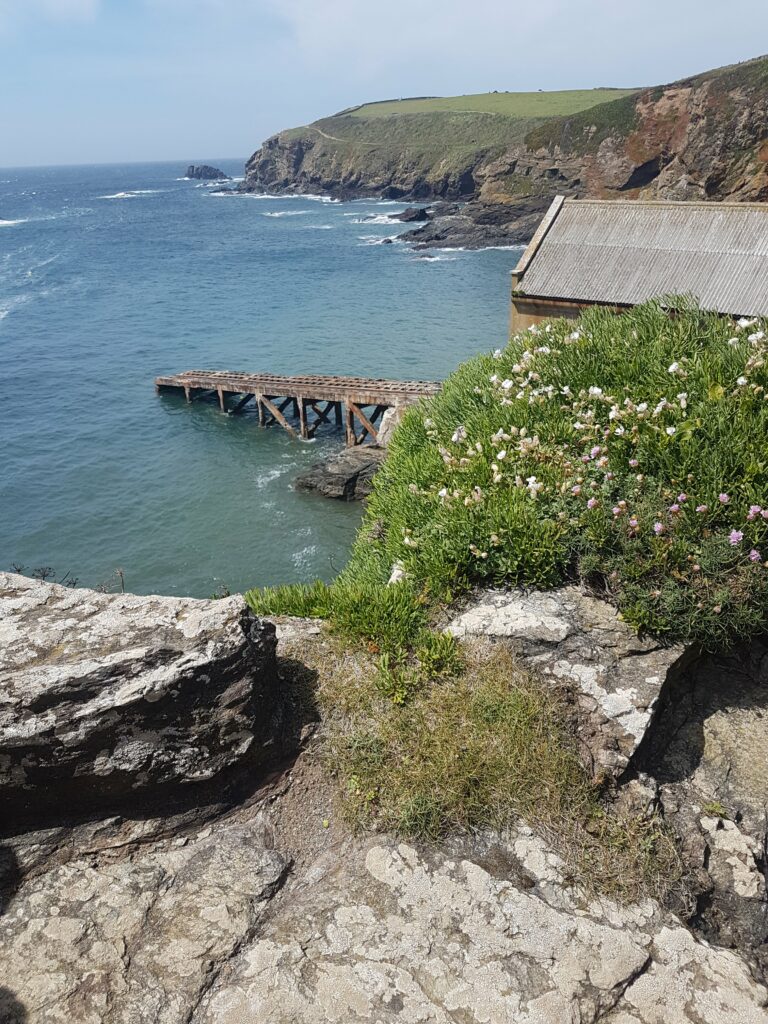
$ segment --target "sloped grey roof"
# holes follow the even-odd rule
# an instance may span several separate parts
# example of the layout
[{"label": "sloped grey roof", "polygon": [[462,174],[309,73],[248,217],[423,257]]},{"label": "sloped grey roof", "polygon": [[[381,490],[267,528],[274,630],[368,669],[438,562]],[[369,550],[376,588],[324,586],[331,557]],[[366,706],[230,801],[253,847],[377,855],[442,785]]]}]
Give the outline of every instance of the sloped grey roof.
[{"label": "sloped grey roof", "polygon": [[542,225],[541,234],[532,241],[517,267],[522,274],[517,290],[524,295],[577,301],[631,305],[666,295],[692,295],[703,308],[735,315],[768,315],[768,204],[698,203],[579,200],[557,198]]}]

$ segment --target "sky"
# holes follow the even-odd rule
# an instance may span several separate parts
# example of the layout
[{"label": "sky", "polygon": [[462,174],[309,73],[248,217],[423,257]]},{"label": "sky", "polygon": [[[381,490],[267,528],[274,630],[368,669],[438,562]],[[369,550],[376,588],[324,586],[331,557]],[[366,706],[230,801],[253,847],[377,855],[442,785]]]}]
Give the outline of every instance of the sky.
[{"label": "sky", "polygon": [[363,0],[0,0],[0,167],[163,160],[196,161],[247,157],[272,133],[368,100],[414,95],[447,95],[488,91],[655,85],[768,52],[768,2],[762,0],[649,0],[637,4],[613,0],[541,0],[517,6],[506,0],[393,0],[384,5]]}]

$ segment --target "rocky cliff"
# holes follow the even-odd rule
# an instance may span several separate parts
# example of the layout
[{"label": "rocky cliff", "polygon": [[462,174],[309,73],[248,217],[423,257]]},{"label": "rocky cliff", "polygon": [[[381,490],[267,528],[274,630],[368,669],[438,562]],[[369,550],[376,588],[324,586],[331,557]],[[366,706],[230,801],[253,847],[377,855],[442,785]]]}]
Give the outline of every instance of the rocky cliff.
[{"label": "rocky cliff", "polygon": [[712,71],[665,86],[637,91],[564,117],[512,118],[498,114],[438,111],[365,117],[346,113],[273,136],[249,159],[243,188],[248,191],[321,192],[339,197],[376,196],[387,198],[472,200],[463,214],[472,224],[428,225],[412,236],[424,244],[495,244],[520,240],[513,227],[526,217],[522,233],[530,237],[533,212],[556,193],[596,197],[763,200],[768,198],[768,56]]},{"label": "rocky cliff", "polygon": [[[764,643],[720,660],[637,641],[611,608],[571,587],[545,594],[481,593],[456,613],[451,629],[468,643],[503,644],[555,685],[571,687],[574,711],[594,763],[613,777],[617,802],[660,802],[686,844],[694,879],[687,924],[651,897],[622,903],[592,891],[552,844],[520,821],[507,829],[422,845],[350,834],[339,813],[311,694],[321,675],[333,676],[332,650],[320,624],[300,619],[280,623],[276,663],[273,626],[251,617],[240,598],[212,602],[96,595],[3,575],[0,614],[7,655],[0,686],[0,765],[23,743],[28,753],[0,781],[3,791],[25,790],[26,815],[5,814],[0,835],[0,1019],[6,1024],[320,1024],[541,1022],[575,1020],[591,1024],[763,1024],[768,1013],[765,967],[765,848],[766,653]],[[124,750],[131,750],[132,786],[106,789],[93,801],[38,802],[56,771],[30,772],[58,744],[64,772],[83,783],[124,773]],[[217,737],[228,725],[242,737],[222,764]],[[258,738],[267,713],[273,716],[272,758]],[[152,774],[162,764],[175,763],[175,786]],[[103,726],[99,745],[89,742],[98,717]],[[210,701],[194,697],[208,678]]]}]

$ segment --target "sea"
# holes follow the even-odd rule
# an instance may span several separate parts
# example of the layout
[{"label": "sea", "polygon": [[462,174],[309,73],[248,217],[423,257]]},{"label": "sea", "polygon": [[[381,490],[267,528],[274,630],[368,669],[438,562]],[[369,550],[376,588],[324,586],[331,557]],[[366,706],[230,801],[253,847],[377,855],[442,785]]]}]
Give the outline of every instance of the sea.
[{"label": "sea", "polygon": [[[194,368],[357,375],[414,379],[442,379],[467,357],[505,342],[510,274],[520,250],[433,251],[429,260],[402,242],[383,243],[406,228],[388,218],[406,203],[226,194],[219,185],[185,180],[186,162],[0,170],[0,568],[47,575],[109,590],[199,596],[317,578],[332,579],[346,563],[363,508],[293,490],[298,472],[344,444],[338,432],[328,429],[311,443],[293,439],[281,428],[260,429],[252,414],[229,417],[213,405],[155,393],[154,377]],[[242,174],[243,161],[210,161],[235,178]]]}]

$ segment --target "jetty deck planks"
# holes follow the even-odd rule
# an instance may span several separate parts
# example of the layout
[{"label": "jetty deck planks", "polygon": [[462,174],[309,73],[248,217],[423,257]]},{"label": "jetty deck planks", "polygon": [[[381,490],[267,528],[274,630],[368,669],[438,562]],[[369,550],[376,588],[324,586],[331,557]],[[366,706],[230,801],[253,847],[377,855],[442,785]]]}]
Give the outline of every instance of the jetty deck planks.
[{"label": "jetty deck planks", "polygon": [[[378,439],[378,422],[388,408],[412,404],[423,398],[437,394],[442,387],[439,381],[404,381],[358,377],[311,375],[287,376],[263,373],[199,370],[190,370],[176,375],[156,377],[155,382],[156,391],[173,390],[183,391],[188,403],[215,395],[222,411],[232,415],[240,414],[250,402],[256,405],[260,426],[277,423],[292,435],[308,439],[313,437],[321,423],[328,423],[332,411],[337,425],[344,424],[347,446],[354,446],[362,443],[368,438],[375,443]],[[229,396],[236,396],[236,401],[230,406]],[[288,415],[299,422],[295,425],[289,421]]]}]

